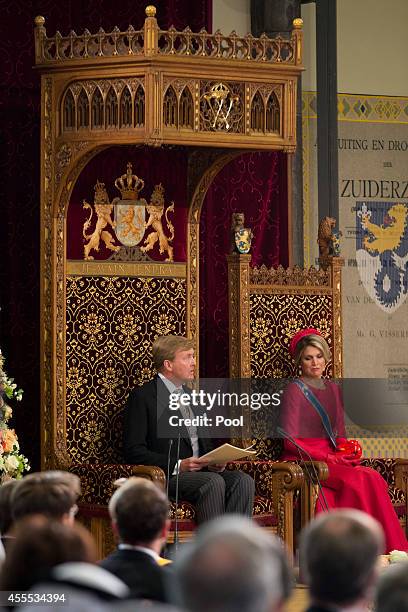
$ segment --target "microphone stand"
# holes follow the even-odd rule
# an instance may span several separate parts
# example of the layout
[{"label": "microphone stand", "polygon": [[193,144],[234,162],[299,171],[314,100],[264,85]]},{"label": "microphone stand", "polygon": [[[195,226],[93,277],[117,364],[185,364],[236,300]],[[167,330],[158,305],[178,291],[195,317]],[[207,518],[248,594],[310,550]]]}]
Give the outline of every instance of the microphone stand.
[{"label": "microphone stand", "polygon": [[170,469],[170,464],[171,452],[173,441],[173,439],[169,439],[168,459],[167,462],[167,480],[166,493],[168,499],[169,497],[169,489]]},{"label": "microphone stand", "polygon": [[[166,490],[166,494],[168,500],[169,498],[169,487],[170,471],[170,467],[171,451],[173,443],[173,439],[169,439],[169,444],[167,462],[167,473]],[[163,549],[162,556],[167,559],[168,551],[168,543],[166,542]]]},{"label": "microphone stand", "polygon": [[318,486],[319,492],[321,495],[324,502],[323,508],[325,512],[330,512],[328,505],[321,482],[318,475],[314,462],[309,452],[298,444],[295,439],[282,428],[279,426],[275,428],[279,435],[288,440],[295,446],[298,452],[300,460],[304,465],[305,470],[310,481],[313,482],[313,479],[303,456],[303,452],[310,462],[312,467],[314,476]]},{"label": "microphone stand", "polygon": [[177,445],[176,464],[177,468],[176,475],[175,498],[175,502],[174,537],[174,543],[176,554],[178,549],[178,508],[179,486],[179,475],[180,471],[179,467],[180,451],[180,441],[181,437],[180,430],[178,434]]}]

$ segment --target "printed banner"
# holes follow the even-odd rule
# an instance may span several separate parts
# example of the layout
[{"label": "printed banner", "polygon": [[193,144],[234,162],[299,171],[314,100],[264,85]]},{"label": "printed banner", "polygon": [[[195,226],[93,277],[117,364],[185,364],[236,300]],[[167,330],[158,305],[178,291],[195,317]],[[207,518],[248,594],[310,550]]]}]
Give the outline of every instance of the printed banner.
[{"label": "printed banner", "polygon": [[[396,381],[408,378],[408,174],[408,98],[396,98],[338,94],[339,141],[339,217],[337,227],[342,232],[341,255],[345,260],[343,271],[343,302],[344,376],[351,378],[386,378]],[[316,240],[318,223],[317,195],[316,98],[315,93],[304,93],[303,118],[305,265],[314,265],[319,255]]]}]

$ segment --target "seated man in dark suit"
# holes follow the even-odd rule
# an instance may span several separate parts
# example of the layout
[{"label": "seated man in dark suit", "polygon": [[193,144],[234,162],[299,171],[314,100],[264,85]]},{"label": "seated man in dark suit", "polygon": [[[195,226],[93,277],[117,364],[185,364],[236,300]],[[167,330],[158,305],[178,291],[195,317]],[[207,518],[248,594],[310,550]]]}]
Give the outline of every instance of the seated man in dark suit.
[{"label": "seated man in dark suit", "polygon": [[[158,374],[156,378],[131,392],[125,409],[124,422],[124,453],[126,462],[135,464],[156,465],[163,469],[169,478],[169,498],[175,498],[177,470],[179,472],[178,485],[179,499],[189,501],[196,505],[198,524],[227,512],[246,514],[252,516],[254,489],[254,481],[250,476],[242,472],[225,470],[225,465],[210,466],[200,456],[211,450],[211,440],[199,438],[197,428],[180,426],[180,439],[173,441],[158,435],[158,416],[166,414],[170,395],[181,391],[183,383],[194,378],[195,361],[193,345],[193,341],[182,337],[169,335],[157,338],[153,345],[152,352],[153,362]],[[185,406],[179,405],[179,413],[187,419],[191,414],[184,414]]]},{"label": "seated man in dark suit", "polygon": [[99,564],[105,569],[119,577],[130,589],[133,597],[166,602],[167,598],[165,590],[166,575],[168,571],[167,567],[161,567],[159,554],[166,541],[169,523],[168,516],[168,500],[165,493],[149,480],[141,478],[129,478],[113,495],[109,503],[109,511],[112,522],[112,527],[119,539],[119,544],[117,549]]}]

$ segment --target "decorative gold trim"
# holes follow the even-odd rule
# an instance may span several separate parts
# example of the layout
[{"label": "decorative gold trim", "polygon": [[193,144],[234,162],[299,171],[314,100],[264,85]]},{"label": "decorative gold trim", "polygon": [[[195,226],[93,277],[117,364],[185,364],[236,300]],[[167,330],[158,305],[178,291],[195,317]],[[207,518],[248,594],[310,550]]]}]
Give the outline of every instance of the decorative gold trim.
[{"label": "decorative gold trim", "polygon": [[71,260],[67,261],[66,272],[67,276],[101,276],[106,277],[110,276],[119,277],[126,277],[130,276],[139,277],[159,277],[186,278],[187,274],[187,264],[183,263],[171,263],[169,264],[157,262],[147,262],[143,263],[129,262],[101,261],[77,261]]},{"label": "decorative gold trim", "polygon": [[83,34],[77,35],[73,30],[66,36],[62,36],[58,30],[54,36],[47,37],[44,17],[38,15],[35,19],[35,59],[37,65],[49,65],[74,62],[82,64],[109,59],[111,60],[132,61],[158,56],[174,56],[197,60],[204,59],[212,62],[217,60],[238,62],[300,66],[302,62],[302,20],[295,20],[290,38],[278,36],[273,39],[263,34],[258,39],[249,34],[241,38],[235,31],[225,36],[218,30],[213,34],[209,34],[204,28],[198,33],[193,33],[189,27],[179,32],[173,26],[167,30],[160,30],[151,6],[146,8],[146,18],[142,29],[136,31],[131,24],[126,31],[120,31],[116,26],[111,33],[101,28],[94,35],[86,29]]},{"label": "decorative gold trim", "polygon": [[227,255],[228,269],[229,316],[229,365],[231,378],[245,378],[249,379],[251,375],[250,362],[250,290],[249,281],[250,271],[249,267],[251,259],[251,254],[235,254]]},{"label": "decorative gold trim", "polygon": [[41,401],[43,408],[41,415],[42,426],[41,431],[42,465],[43,469],[49,469],[53,467],[53,420],[51,407],[53,402],[53,376],[52,372],[53,354],[53,323],[52,302],[53,284],[52,243],[53,239],[52,232],[52,205],[53,149],[52,120],[53,116],[52,107],[52,79],[48,77],[42,77],[42,92],[41,101],[42,115],[41,154],[42,158],[41,167],[41,257],[42,261],[41,272],[41,319],[42,333],[40,337],[41,347]]},{"label": "decorative gold trim", "polygon": [[250,273],[250,281],[251,285],[258,286],[279,285],[286,286],[295,285],[300,286],[325,287],[329,287],[331,279],[329,272],[321,269],[317,269],[313,266],[307,269],[303,269],[297,266],[290,268],[285,268],[281,265],[276,268],[268,268],[264,265],[258,268],[251,268]]},{"label": "decorative gold trim", "polygon": [[331,283],[333,291],[333,374],[334,378],[342,378],[343,374],[343,367],[342,358],[343,348],[342,325],[342,268],[344,265],[344,259],[339,257],[332,257],[330,269],[331,275]]},{"label": "decorative gold trim", "polygon": [[295,286],[275,285],[272,287],[269,285],[250,285],[250,293],[253,294],[271,294],[271,293],[279,295],[285,294],[290,295],[295,295],[300,292],[305,295],[332,295],[332,288],[322,287],[317,288],[315,287],[309,287],[297,285]]},{"label": "decorative gold trim", "polygon": [[[147,16],[143,29],[137,30],[131,27],[122,33],[116,27],[110,34],[101,29],[94,35],[87,30],[79,36],[74,31],[64,37],[58,32],[52,37],[47,37],[43,18],[35,19],[35,40],[36,66],[53,80],[55,116],[59,119],[54,131],[54,154],[57,158],[56,183],[61,182],[63,173],[74,160],[75,148],[87,146],[88,141],[111,145],[143,143],[160,147],[161,143],[194,146],[203,146],[293,151],[296,145],[294,112],[296,103],[296,80],[302,69],[301,61],[302,31],[296,23],[289,39],[270,39],[264,35],[257,39],[251,36],[240,38],[233,32],[228,37],[218,32],[211,36],[204,31],[194,35],[187,27],[183,32],[159,30],[155,17]],[[255,86],[265,94],[271,87],[275,90],[280,108],[279,129],[251,130],[248,126],[251,92]],[[186,84],[194,102],[187,121],[164,124],[163,117],[166,87],[171,81],[179,98],[182,83]],[[205,93],[216,84],[227,84],[230,94],[227,103],[220,97],[209,110],[212,119],[205,114]],[[122,108],[122,95],[126,88],[130,91],[129,101]],[[144,95],[139,109],[136,93],[141,84]],[[96,90],[100,93],[101,104],[93,105]],[[122,110],[126,107],[126,121],[122,121]],[[142,106],[144,110],[144,120],[138,114]]]}]

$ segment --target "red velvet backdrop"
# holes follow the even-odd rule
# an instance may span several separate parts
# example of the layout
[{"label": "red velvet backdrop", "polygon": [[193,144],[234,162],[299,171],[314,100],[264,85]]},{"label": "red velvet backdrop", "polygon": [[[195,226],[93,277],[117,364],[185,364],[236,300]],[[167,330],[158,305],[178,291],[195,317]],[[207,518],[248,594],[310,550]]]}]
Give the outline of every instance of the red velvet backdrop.
[{"label": "red velvet backdrop", "polygon": [[252,266],[258,266],[264,264],[268,266],[288,265],[288,255],[287,180],[286,155],[280,152],[260,152],[243,154],[226,165],[213,182],[208,191],[203,205],[200,223],[200,376],[215,378],[229,376],[228,339],[227,264],[225,255],[230,252],[230,235],[231,217],[233,212],[243,212],[245,216],[245,225],[253,230],[254,236],[252,244]]},{"label": "red velvet backdrop", "polygon": [[[39,163],[40,85],[39,75],[32,69],[34,62],[33,22],[36,15],[45,15],[47,32],[52,36],[57,28],[64,34],[73,29],[80,33],[86,27],[94,33],[101,25],[107,30],[116,26],[126,29],[130,22],[136,29],[143,23],[146,0],[124,0],[115,3],[110,0],[67,0],[63,3],[52,0],[0,0],[1,23],[0,28],[0,202],[1,209],[0,230],[0,346],[7,359],[6,369],[25,390],[24,400],[15,411],[14,423],[24,451],[29,457],[34,467],[38,468],[40,452],[40,353],[39,345],[40,317],[39,299],[40,247]],[[211,0],[156,0],[158,23],[165,28],[173,23],[178,30],[188,25],[197,32],[203,26],[211,29]]]}]

